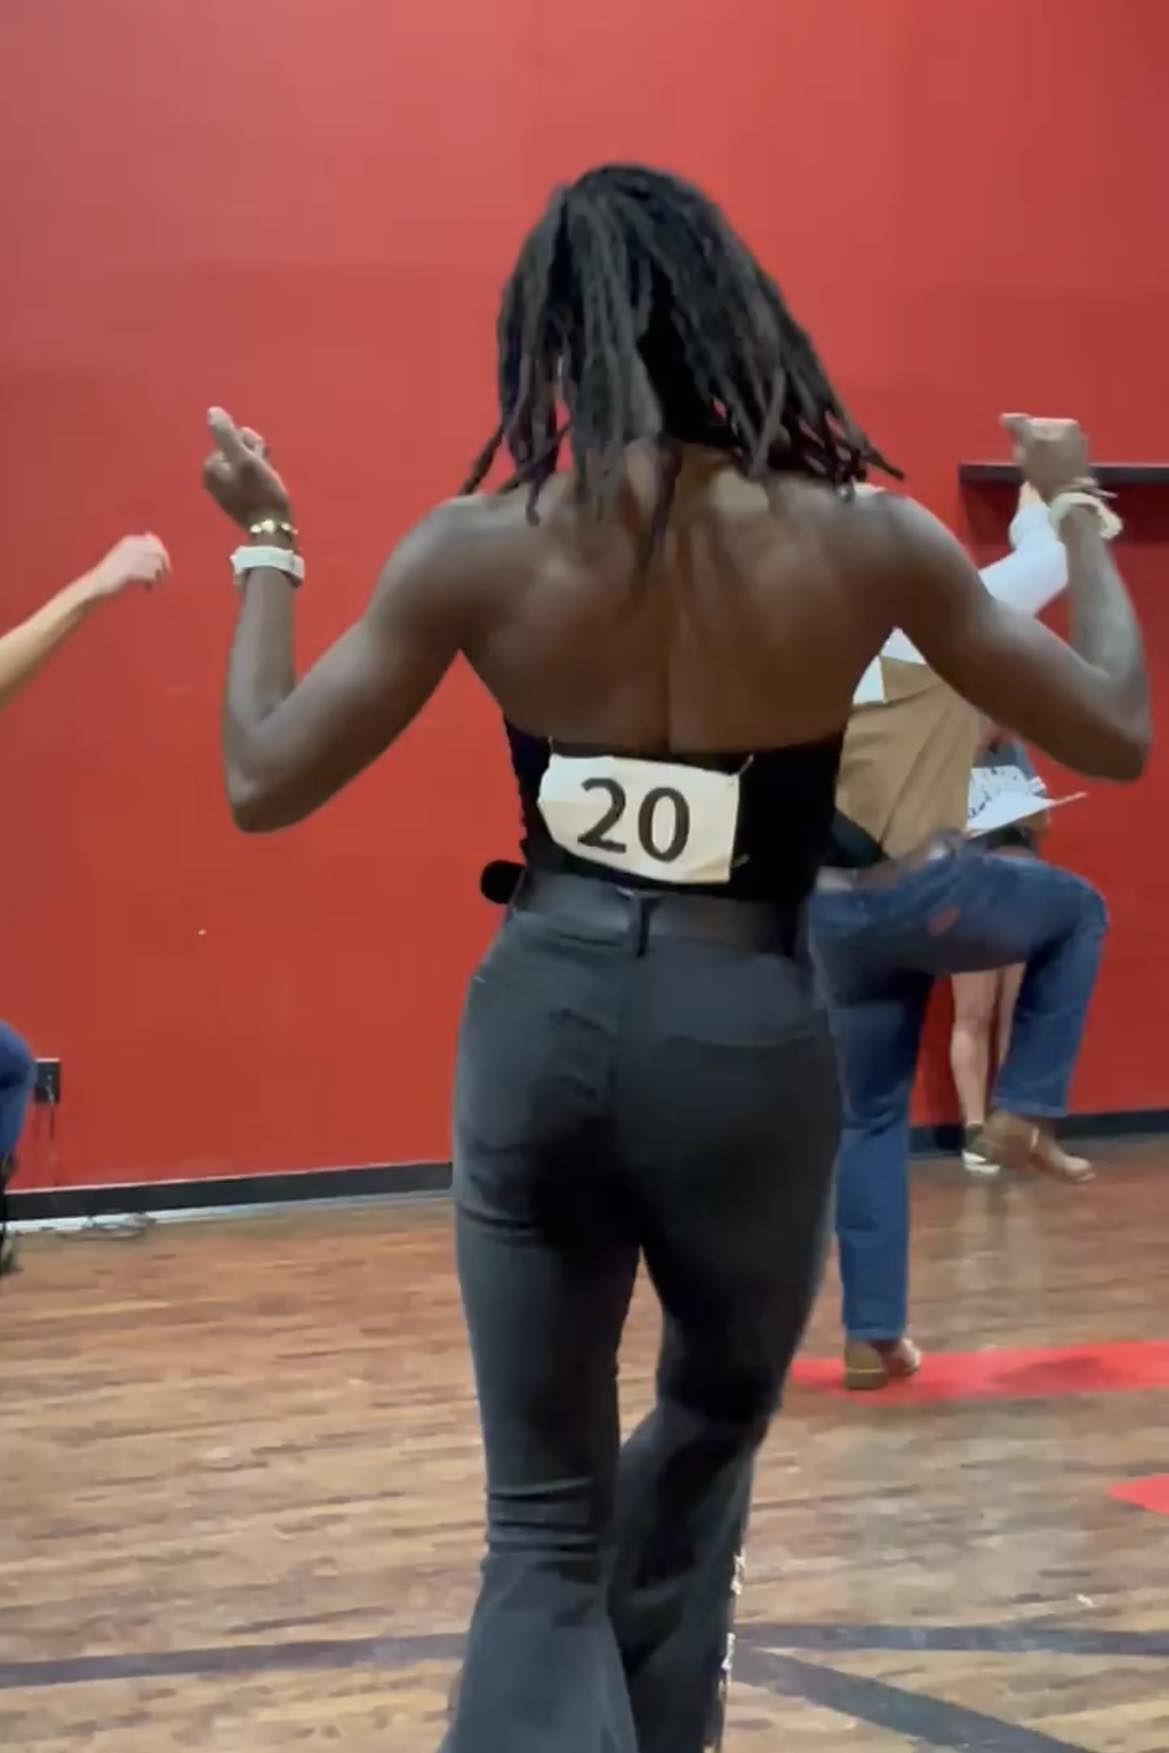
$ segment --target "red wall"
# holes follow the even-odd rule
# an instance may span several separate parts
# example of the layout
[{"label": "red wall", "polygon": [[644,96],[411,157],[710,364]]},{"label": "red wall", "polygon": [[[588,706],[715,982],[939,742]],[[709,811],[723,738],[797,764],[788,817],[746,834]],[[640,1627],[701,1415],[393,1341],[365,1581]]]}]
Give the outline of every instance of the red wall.
[{"label": "red wall", "polygon": [[[201,410],[216,399],[270,432],[294,488],[313,570],[303,606],[304,649],[315,650],[357,611],[385,549],[422,506],[452,488],[492,419],[492,329],[498,284],[551,182],[598,158],[634,154],[690,172],[720,194],[792,295],[864,421],[934,507],[961,525],[954,462],[994,449],[993,417],[1006,405],[1080,413],[1111,457],[1169,454],[1169,250],[1161,214],[1169,154],[1157,114],[1169,48],[1164,0],[1118,0],[1106,19],[1088,0],[784,0],[744,0],[722,12],[696,0],[595,0],[585,8],[371,0],[8,0],[0,13],[0,149],[5,159],[0,417],[5,512],[0,614],[14,620],[128,526],[155,526],[173,546],[177,572],[163,599],[116,604],[5,719],[0,805],[9,828],[0,929],[0,1007],[65,1066],[57,1140],[33,1139],[29,1179],[88,1182],[444,1155],[451,1046],[463,978],[491,925],[474,887],[479,861],[510,846],[514,811],[491,711],[468,676],[458,674],[395,755],[320,819],[286,839],[249,843],[229,828],[217,771],[216,704],[232,613],[225,530],[197,491]],[[1060,850],[1108,889],[1117,925],[1079,1086],[1082,1108],[1169,1103],[1169,1023],[1163,1003],[1166,768],[1158,764],[1141,791],[1096,795],[1060,826]],[[1169,613],[1162,554],[1131,565],[1162,675]]]}]

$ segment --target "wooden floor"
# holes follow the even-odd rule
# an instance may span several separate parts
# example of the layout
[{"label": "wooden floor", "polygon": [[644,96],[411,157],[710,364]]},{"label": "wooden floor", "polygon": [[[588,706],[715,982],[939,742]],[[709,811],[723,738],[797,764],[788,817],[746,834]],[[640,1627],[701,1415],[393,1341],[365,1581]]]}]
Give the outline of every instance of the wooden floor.
[{"label": "wooden floor", "polygon": [[[92,1236],[29,1239],[22,1274],[0,1290],[0,1746],[15,1753],[300,1753],[432,1753],[475,1583],[480,1537],[480,1456],[444,1206],[328,1210],[158,1228],[138,1241]],[[762,1458],[727,1753],[884,1753],[909,1748],[1165,1753],[1169,1746],[1169,1518],[1109,1495],[1122,1480],[1169,1471],[1169,1368],[1143,1388],[1076,1373],[1060,1383],[1038,1374],[1034,1393],[922,1403],[796,1386]],[[928,1173],[916,1200],[915,1326],[926,1345],[947,1352],[1167,1339],[1168,1150],[1117,1149],[1094,1187],[966,1185],[953,1168]],[[645,1406],[656,1336],[653,1306],[640,1296],[631,1325],[623,1386],[630,1416]],[[807,1345],[811,1357],[836,1353],[835,1288],[828,1286]]]}]

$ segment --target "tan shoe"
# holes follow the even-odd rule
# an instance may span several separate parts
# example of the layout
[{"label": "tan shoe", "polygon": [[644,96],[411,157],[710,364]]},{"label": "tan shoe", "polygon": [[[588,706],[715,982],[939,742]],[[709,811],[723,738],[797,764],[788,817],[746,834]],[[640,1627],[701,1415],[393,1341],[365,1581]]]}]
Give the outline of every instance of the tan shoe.
[{"label": "tan shoe", "polygon": [[883,1341],[847,1340],[844,1353],[844,1382],[847,1389],[860,1391],[881,1389],[895,1381],[907,1379],[917,1373],[922,1364],[922,1352],[907,1335],[895,1340]]},{"label": "tan shoe", "polygon": [[1072,1183],[1084,1183],[1095,1179],[1094,1167],[1087,1159],[1070,1156],[1061,1149],[1049,1124],[1030,1121],[1002,1110],[995,1112],[986,1123],[982,1136],[984,1153],[1005,1167],[1017,1172],[1041,1172]]},{"label": "tan shoe", "polygon": [[1040,1126],[1038,1137],[1031,1154],[1031,1165],[1038,1171],[1072,1183],[1080,1184],[1095,1180],[1095,1168],[1087,1159],[1070,1155],[1063,1150],[1052,1132]]},{"label": "tan shoe", "polygon": [[999,1109],[989,1117],[982,1130],[982,1148],[984,1154],[1004,1168],[1015,1171],[1025,1170],[1030,1166],[1032,1155],[1040,1139],[1040,1128],[1035,1122]]}]

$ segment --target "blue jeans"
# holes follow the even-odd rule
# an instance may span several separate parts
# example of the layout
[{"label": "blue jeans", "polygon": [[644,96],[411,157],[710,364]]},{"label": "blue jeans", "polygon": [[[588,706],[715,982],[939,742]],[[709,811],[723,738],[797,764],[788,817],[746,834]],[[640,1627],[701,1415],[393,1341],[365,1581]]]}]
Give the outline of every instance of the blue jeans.
[{"label": "blue jeans", "polygon": [[20,1137],[35,1085],[36,1063],[32,1052],[20,1036],[7,1024],[0,1022],[0,1166],[13,1155]]},{"label": "blue jeans", "polygon": [[909,1255],[909,1107],[924,1014],[935,978],[1026,963],[1009,1051],[996,1083],[995,1107],[1039,1120],[1063,1115],[1108,922],[1104,900],[1083,878],[1037,860],[956,849],[888,883],[816,891],[811,908],[812,945],[838,1048],[844,1103],[844,1128],[837,1166],[836,1222],[846,1331],[851,1338],[894,1340],[906,1329]]}]

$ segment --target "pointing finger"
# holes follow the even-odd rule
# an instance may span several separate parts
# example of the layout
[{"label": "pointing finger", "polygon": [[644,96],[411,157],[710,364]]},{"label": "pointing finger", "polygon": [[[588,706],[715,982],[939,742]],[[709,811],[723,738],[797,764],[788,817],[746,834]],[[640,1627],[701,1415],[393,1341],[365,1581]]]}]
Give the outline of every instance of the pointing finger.
[{"label": "pointing finger", "polygon": [[246,443],[244,437],[230,417],[223,408],[213,407],[208,413],[207,424],[220,453],[230,463],[238,464],[249,460],[253,454]]}]

